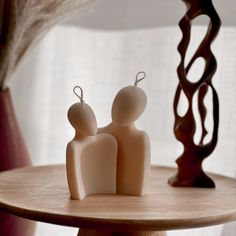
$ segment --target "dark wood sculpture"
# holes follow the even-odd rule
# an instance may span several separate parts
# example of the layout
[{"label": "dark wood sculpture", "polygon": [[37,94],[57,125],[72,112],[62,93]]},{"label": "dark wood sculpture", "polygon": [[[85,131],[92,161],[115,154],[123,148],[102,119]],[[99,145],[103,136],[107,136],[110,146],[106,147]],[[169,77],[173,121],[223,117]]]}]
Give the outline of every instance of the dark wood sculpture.
[{"label": "dark wood sculpture", "polygon": [[[187,7],[187,13],[181,20],[179,23],[180,28],[183,34],[183,37],[178,47],[178,50],[181,56],[181,61],[177,70],[179,79],[179,83],[176,92],[174,102],[174,109],[175,119],[174,130],[176,138],[183,144],[184,150],[182,155],[177,159],[178,169],[178,173],[169,179],[169,185],[180,187],[197,187],[214,188],[215,184],[211,178],[205,174],[202,168],[202,161],[206,158],[213,152],[216,146],[218,137],[219,115],[219,102],[217,93],[211,81],[217,67],[216,59],[211,50],[211,44],[217,35],[219,31],[221,23],[220,19],[213,5],[211,0],[183,0]],[[210,19],[210,21],[207,32],[199,47],[187,65],[185,67],[185,62],[186,52],[190,42],[191,26],[191,22],[200,15],[207,15]],[[204,140],[208,132],[205,126],[205,121],[207,110],[204,104],[204,100],[210,88],[212,92],[213,108],[213,128],[211,140],[208,143],[204,144]],[[205,69],[200,79],[196,82],[190,82],[187,76],[189,71],[193,64],[198,58],[203,58],[205,61]],[[195,144],[194,137],[196,130],[196,120],[193,111],[193,98],[195,94],[198,96],[198,108],[200,115],[201,125],[202,131],[200,143]],[[182,116],[179,115],[177,110],[180,100],[180,96],[182,92],[186,95],[188,102],[188,108],[186,113]]]}]

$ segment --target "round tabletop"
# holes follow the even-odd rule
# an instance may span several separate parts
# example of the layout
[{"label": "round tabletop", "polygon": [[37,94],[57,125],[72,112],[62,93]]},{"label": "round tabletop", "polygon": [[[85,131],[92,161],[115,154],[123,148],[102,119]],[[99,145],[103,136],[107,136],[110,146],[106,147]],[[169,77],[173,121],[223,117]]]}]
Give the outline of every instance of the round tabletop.
[{"label": "round tabletop", "polygon": [[26,218],[39,221],[69,226],[98,229],[103,228],[134,230],[153,231],[199,227],[212,225],[226,222],[236,220],[236,182],[234,179],[217,175],[211,175],[217,185],[216,189],[182,188],[173,188],[167,184],[167,179],[177,171],[173,168],[161,167],[152,167],[150,179],[149,193],[145,196],[141,197],[118,195],[97,195],[89,196],[82,201],[75,200],[71,200],[67,184],[65,165],[54,165],[49,166],[32,167],[17,169],[0,173],[0,208],[5,211]]}]

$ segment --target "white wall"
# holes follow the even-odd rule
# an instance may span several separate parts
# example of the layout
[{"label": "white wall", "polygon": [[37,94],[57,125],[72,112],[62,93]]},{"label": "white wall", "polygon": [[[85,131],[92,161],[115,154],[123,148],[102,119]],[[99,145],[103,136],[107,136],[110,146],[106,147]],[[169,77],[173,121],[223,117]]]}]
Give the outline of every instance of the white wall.
[{"label": "white wall", "polygon": [[[179,20],[184,14],[186,7],[182,0],[109,0],[96,0],[96,2],[90,10],[86,14],[75,16],[66,23],[77,25],[88,28],[107,30],[126,30],[136,28],[151,28],[159,26],[177,25]],[[224,25],[236,25],[236,0],[212,0],[221,18]],[[199,23],[204,23],[204,21],[200,21]]]}]

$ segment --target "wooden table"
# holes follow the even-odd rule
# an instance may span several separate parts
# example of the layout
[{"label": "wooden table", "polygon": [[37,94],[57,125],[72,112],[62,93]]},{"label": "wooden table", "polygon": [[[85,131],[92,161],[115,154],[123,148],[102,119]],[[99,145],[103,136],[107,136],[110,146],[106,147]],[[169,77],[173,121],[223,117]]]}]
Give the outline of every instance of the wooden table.
[{"label": "wooden table", "polygon": [[98,195],[90,196],[82,201],[71,200],[67,185],[66,174],[64,165],[46,166],[22,168],[0,173],[0,208],[5,211],[28,219],[50,223],[81,228],[79,236],[102,235],[164,235],[161,231],[176,229],[182,229],[208,226],[236,220],[236,183],[235,179],[217,175],[211,175],[217,185],[216,189],[172,188],[167,183],[167,179],[174,174],[176,170],[172,168],[160,167],[152,167],[150,182],[150,193],[146,196],[142,197],[115,195]]}]

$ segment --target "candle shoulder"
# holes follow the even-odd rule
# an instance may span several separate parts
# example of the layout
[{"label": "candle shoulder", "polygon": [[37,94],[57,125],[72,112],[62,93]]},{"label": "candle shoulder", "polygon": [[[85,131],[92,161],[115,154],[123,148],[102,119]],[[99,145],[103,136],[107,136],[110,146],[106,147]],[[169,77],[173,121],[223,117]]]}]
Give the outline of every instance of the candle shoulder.
[{"label": "candle shoulder", "polygon": [[102,127],[98,128],[97,131],[98,134],[111,134],[112,135],[113,128],[113,124],[111,122],[109,125]]},{"label": "candle shoulder", "polygon": [[100,141],[103,140],[105,142],[111,143],[110,144],[115,146],[117,150],[118,146],[117,148],[117,141],[115,137],[111,134],[107,133],[98,133],[96,136],[96,141]]}]

